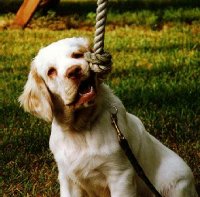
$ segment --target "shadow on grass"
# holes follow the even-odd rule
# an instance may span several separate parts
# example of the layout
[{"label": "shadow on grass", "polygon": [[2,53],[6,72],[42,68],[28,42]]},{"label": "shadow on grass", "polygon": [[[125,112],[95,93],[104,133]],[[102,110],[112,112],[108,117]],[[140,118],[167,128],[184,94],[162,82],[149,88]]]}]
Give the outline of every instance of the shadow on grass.
[{"label": "shadow on grass", "polygon": [[[115,78],[119,78],[121,82],[117,88],[114,86],[116,90],[119,95],[124,101],[129,106],[134,107],[132,106],[142,105],[146,107],[151,103],[159,108],[159,107],[166,106],[178,107],[179,106],[183,109],[190,109],[195,111],[200,112],[199,104],[200,96],[199,86],[198,73],[190,73],[190,68],[185,67],[181,68],[173,65],[160,68],[155,68],[150,70],[146,68],[138,68],[134,66],[125,70],[116,70],[112,73],[110,77],[110,81]],[[137,81],[139,81],[139,85]],[[111,84],[112,87],[112,81]]]},{"label": "shadow on grass", "polygon": [[[4,171],[3,176],[6,182],[8,176],[15,176],[17,173],[22,180],[26,175],[21,172],[28,173],[32,170],[40,168],[44,165],[52,166],[52,164],[54,161],[52,156],[49,150],[49,142],[50,128],[47,124],[42,121],[36,119],[26,114],[16,106],[12,105],[8,105],[10,106],[5,106],[1,112],[4,118],[1,123],[0,122],[3,132],[1,137],[2,141],[1,145],[2,155],[1,155],[3,159],[1,165],[5,166],[4,167]],[[16,182],[20,181],[14,177]]]},{"label": "shadow on grass", "polygon": [[[167,65],[159,68],[147,69],[149,68],[139,68],[134,65],[133,66],[125,69],[119,69],[121,70],[116,69],[110,76],[110,82],[114,78],[119,78],[121,82],[119,87],[116,89],[122,90],[122,93],[128,92],[124,94],[127,101],[126,103],[133,103],[133,98],[131,92],[134,94],[136,90],[135,98],[136,98],[135,104],[139,104],[153,103],[159,106],[164,105],[172,105],[177,106],[178,103],[185,106],[191,104],[191,106],[199,103],[198,97],[200,99],[200,92],[198,88],[198,83],[200,83],[198,79],[199,75],[195,72],[191,74],[192,66],[184,67],[172,65],[171,66]],[[140,84],[138,84],[137,81],[143,82]],[[133,81],[133,83],[129,82]]]},{"label": "shadow on grass", "polygon": [[[175,142],[195,141],[199,137],[200,113],[200,107],[199,103],[200,97],[200,91],[198,87],[200,86],[197,74],[191,75],[189,71],[173,67],[168,67],[160,69],[154,69],[150,70],[143,68],[134,67],[126,70],[116,70],[110,77],[110,83],[119,97],[125,105],[128,111],[132,112],[144,120],[145,125],[149,131],[163,141],[168,138]],[[116,85],[115,82],[117,77],[119,79]],[[185,76],[188,72],[189,77]]]},{"label": "shadow on grass", "polygon": [[46,123],[26,113],[21,109],[19,109],[19,106],[12,104],[8,105],[10,104],[5,103],[1,109],[0,107],[0,112],[2,115],[2,117],[0,121],[1,128],[3,131],[2,141],[2,145],[3,149],[6,149],[2,152],[5,153],[5,154],[10,151],[18,153],[20,152],[34,154],[39,154],[49,149],[49,144],[50,126]]}]

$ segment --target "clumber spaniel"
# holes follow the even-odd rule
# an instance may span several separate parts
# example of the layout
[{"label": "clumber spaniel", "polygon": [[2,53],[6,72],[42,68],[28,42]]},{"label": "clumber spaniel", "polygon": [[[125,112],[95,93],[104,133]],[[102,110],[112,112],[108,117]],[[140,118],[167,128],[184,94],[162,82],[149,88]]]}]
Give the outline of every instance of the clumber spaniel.
[{"label": "clumber spaniel", "polygon": [[89,50],[89,45],[87,40],[83,38],[67,38],[51,44],[40,50],[38,54],[33,61],[26,85],[19,101],[26,111],[52,123],[50,142],[50,148],[57,163],[59,173],[60,191],[62,197],[76,197],[87,196],[91,197],[100,196],[123,197],[148,197],[153,196],[147,187],[137,175],[119,145],[115,129],[111,124],[110,115],[114,104],[118,110],[118,123],[120,128],[130,144],[131,148],[145,172],[147,176],[163,197],[197,197],[194,184],[193,175],[190,169],[181,158],[158,141],[146,131],[141,121],[135,116],[126,112],[122,103],[107,86],[99,81],[89,67],[84,57],[84,53]]}]

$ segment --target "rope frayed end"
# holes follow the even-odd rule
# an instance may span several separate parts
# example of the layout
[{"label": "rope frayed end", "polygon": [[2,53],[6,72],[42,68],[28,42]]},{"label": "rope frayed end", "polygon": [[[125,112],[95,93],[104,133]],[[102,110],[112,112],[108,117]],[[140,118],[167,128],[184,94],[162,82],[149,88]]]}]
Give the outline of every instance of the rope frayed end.
[{"label": "rope frayed end", "polygon": [[84,55],[85,60],[89,63],[90,69],[99,75],[102,75],[107,74],[111,71],[112,61],[112,57],[109,52],[104,52],[100,54],[98,53],[86,52]]}]

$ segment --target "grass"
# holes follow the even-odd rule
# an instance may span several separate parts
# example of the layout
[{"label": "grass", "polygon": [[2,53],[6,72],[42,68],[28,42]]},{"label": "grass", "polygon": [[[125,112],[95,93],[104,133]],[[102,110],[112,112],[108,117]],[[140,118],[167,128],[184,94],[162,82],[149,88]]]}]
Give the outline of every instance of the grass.
[{"label": "grass", "polygon": [[[105,48],[111,52],[113,57],[113,71],[108,78],[107,82],[122,100],[129,111],[141,118],[148,131],[184,158],[194,172],[196,183],[200,185],[200,146],[199,142],[200,136],[200,82],[199,78],[200,72],[200,23],[199,19],[200,9],[195,6],[156,8],[150,10],[146,7],[132,10],[124,7],[121,11],[117,3],[112,5],[108,18],[108,24],[106,29]],[[3,196],[59,196],[59,185],[57,181],[57,168],[48,147],[48,143],[50,132],[50,125],[24,112],[19,107],[17,99],[22,90],[28,75],[30,62],[40,48],[58,39],[75,36],[86,36],[92,40],[94,32],[93,23],[94,14],[91,9],[77,15],[71,14],[67,21],[70,29],[66,31],[65,15],[54,12],[50,12],[45,16],[38,13],[25,30],[13,30],[7,26],[13,18],[13,14],[0,14],[0,24],[4,23],[0,32],[0,103],[0,111],[1,117],[0,121],[1,159]],[[63,10],[64,5],[59,9]],[[87,5],[86,1],[83,6]],[[43,25],[39,24],[43,21]]]}]

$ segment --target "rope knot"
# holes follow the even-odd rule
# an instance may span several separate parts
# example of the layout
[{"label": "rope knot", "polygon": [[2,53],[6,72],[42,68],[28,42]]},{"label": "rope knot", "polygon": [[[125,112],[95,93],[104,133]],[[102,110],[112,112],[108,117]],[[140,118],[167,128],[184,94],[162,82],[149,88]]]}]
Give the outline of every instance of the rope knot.
[{"label": "rope knot", "polygon": [[112,57],[109,52],[104,52],[100,54],[98,53],[86,52],[84,55],[85,60],[89,63],[90,69],[94,71],[95,73],[100,74],[106,74],[111,71],[112,61]]}]

